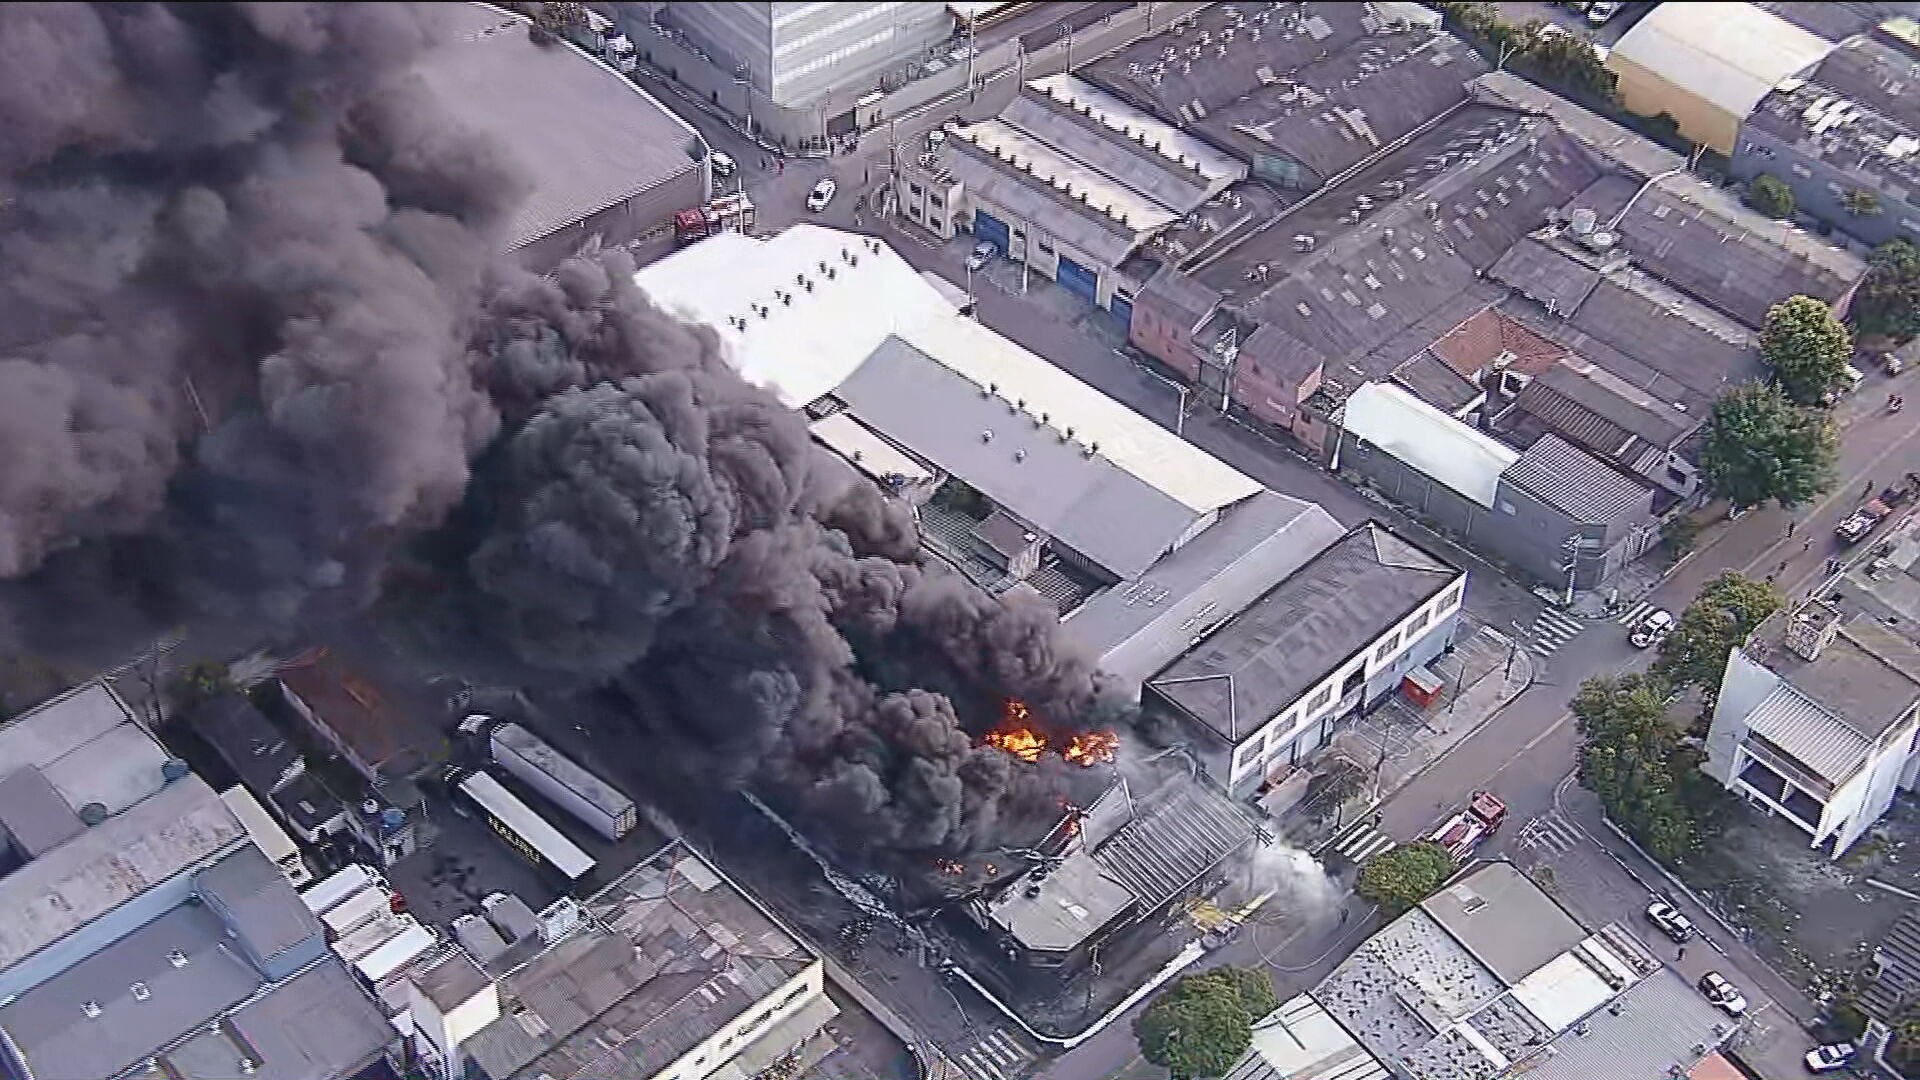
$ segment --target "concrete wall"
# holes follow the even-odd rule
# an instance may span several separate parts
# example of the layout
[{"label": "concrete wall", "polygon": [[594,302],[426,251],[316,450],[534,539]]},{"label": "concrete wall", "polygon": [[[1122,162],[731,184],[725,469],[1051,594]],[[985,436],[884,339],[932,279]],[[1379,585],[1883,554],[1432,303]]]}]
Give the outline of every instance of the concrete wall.
[{"label": "concrete wall", "polygon": [[1490,511],[1379,448],[1344,434],[1338,462],[1340,472],[1366,480],[1393,501],[1425,517],[1436,527],[1471,545],[1485,529],[1482,524]]},{"label": "concrete wall", "polygon": [[1665,112],[1678,121],[1681,135],[1724,155],[1732,156],[1744,117],[1731,114],[1672,84],[1660,75],[1614,52],[1604,65],[1618,77],[1617,93],[1624,107],[1635,113],[1650,117]]},{"label": "concrete wall", "polygon": [[710,195],[709,168],[704,160],[696,164],[690,158],[688,169],[675,177],[532,242],[512,253],[517,262],[537,272],[547,272],[573,254],[595,243],[609,248],[671,230],[674,212],[708,202]]},{"label": "concrete wall", "polygon": [[[1743,130],[1729,168],[1735,177],[1746,182],[1765,172],[1792,187],[1797,210],[1825,222],[1870,246],[1898,238],[1920,242],[1920,192],[1911,192],[1904,197],[1878,186],[1878,180],[1854,176],[1822,159],[1802,154],[1793,145],[1767,132],[1750,127]],[[1876,192],[1882,212],[1875,215],[1856,215],[1847,211],[1842,201],[1847,193],[1864,189]]]},{"label": "concrete wall", "polygon": [[1748,731],[1746,718],[1780,683],[1779,677],[1737,649],[1731,654],[1715,703],[1715,707],[1706,740],[1707,755],[1701,770],[1726,787],[1731,787],[1737,774],[1736,765],[1738,750]]},{"label": "concrete wall", "polygon": [[[1570,557],[1574,560],[1573,584],[1576,589],[1587,590],[1599,588],[1644,548],[1635,550],[1635,533],[1628,521],[1603,526],[1583,522],[1502,477],[1496,489],[1496,503],[1492,515],[1497,521],[1482,528],[1478,541],[1527,573],[1556,588],[1565,588],[1568,578],[1567,564]],[[1637,520],[1646,528],[1652,528],[1651,495],[1648,491]],[[1576,541],[1569,552],[1568,541]]]}]

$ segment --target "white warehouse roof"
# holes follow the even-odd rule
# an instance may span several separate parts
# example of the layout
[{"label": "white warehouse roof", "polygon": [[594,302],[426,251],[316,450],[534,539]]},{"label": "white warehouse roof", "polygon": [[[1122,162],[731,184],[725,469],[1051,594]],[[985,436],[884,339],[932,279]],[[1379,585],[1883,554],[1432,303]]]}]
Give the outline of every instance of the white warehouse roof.
[{"label": "white warehouse roof", "polygon": [[[1100,456],[1196,512],[1211,512],[1260,492],[1257,482],[954,309],[954,305],[882,241],[805,222],[765,240],[728,232],[702,241],[638,271],[634,280],[664,308],[715,327],[742,376],[773,391],[786,405],[798,409],[837,389],[893,336],[1001,399],[1024,403],[1024,410],[1086,446],[1097,443]],[[742,329],[729,320],[745,319]]]},{"label": "white warehouse roof", "polygon": [[1350,439],[1362,439],[1481,506],[1491,509],[1500,476],[1520,457],[1516,451],[1448,415],[1393,384],[1366,383],[1351,394],[1345,404],[1343,425]]},{"label": "white warehouse roof", "polygon": [[1732,2],[1659,3],[1617,42],[1609,56],[1644,68],[1728,114],[1745,118],[1775,86],[1815,65],[1833,48],[1833,44],[1751,4]]}]

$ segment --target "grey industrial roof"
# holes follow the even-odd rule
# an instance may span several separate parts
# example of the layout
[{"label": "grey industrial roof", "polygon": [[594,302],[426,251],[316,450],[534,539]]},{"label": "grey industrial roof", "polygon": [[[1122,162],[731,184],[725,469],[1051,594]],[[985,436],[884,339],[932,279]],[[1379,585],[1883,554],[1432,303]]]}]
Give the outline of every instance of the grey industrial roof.
[{"label": "grey industrial roof", "polygon": [[[502,1017],[471,1037],[465,1048],[486,1076],[493,1078],[592,1075],[615,1080],[646,1080],[805,969],[817,958],[756,904],[681,842],[674,842],[584,904],[593,923],[563,939],[500,981]],[[627,1037],[612,1044],[601,1036],[609,1028]]]},{"label": "grey industrial roof", "polygon": [[512,251],[599,211],[698,168],[699,136],[690,126],[626,78],[568,45],[538,46],[529,41],[526,19],[480,3],[434,5],[432,11],[445,30],[444,43],[422,55],[412,66],[456,124],[494,138],[508,147],[530,182],[527,196],[506,227]]},{"label": "grey industrial roof", "polygon": [[1920,991],[1920,908],[1909,906],[1896,922],[1874,946],[1873,974],[1857,999],[1862,1010],[1872,1017],[1885,1023],[1893,1023]]},{"label": "grey industrial roof", "polygon": [[1829,41],[1842,42],[1849,37],[1869,30],[1885,16],[1884,10],[1899,6],[1895,4],[1852,0],[1760,0],[1756,6]]},{"label": "grey industrial roof", "polygon": [[[1201,204],[1213,192],[1214,180],[1205,174],[1179,164],[1169,156],[1176,148],[1150,149],[1135,139],[1075,110],[1068,102],[1088,96],[1113,101],[1095,88],[1082,86],[1070,78],[1025,86],[998,118],[1040,141],[1101,180],[1117,183],[1179,215]],[[1244,175],[1244,166],[1230,171]]]},{"label": "grey industrial roof", "polygon": [[1913,63],[1902,54],[1868,37],[1842,43],[1804,82],[1784,84],[1766,97],[1747,120],[1748,128],[1764,131],[1792,145],[1799,154],[1822,160],[1884,190],[1891,188],[1904,200],[1920,183],[1920,103],[1915,102]]},{"label": "grey industrial roof", "polygon": [[1602,268],[1538,237],[1528,237],[1511,247],[1488,271],[1489,276],[1511,287],[1555,314],[1570,314],[1577,310],[1603,279]]},{"label": "grey industrial roof", "polygon": [[1339,51],[1290,71],[1272,71],[1273,81],[1228,104],[1211,109],[1196,129],[1250,157],[1276,153],[1300,163],[1316,178],[1329,179],[1398,140],[1467,96],[1467,83],[1488,70],[1479,54],[1445,31],[1417,29],[1359,39]]},{"label": "grey industrial roof", "polygon": [[949,139],[939,161],[946,171],[963,184],[974,199],[989,202],[1026,221],[1045,222],[1049,234],[1105,265],[1118,265],[1134,248],[1140,238],[1131,225],[1122,225],[1101,210],[1069,197],[1044,180],[1010,170],[987,151],[963,139]]},{"label": "grey industrial roof", "polygon": [[1649,515],[1651,489],[1555,434],[1547,434],[1529,447],[1502,477],[1583,523],[1609,525],[1621,521],[1638,519]]},{"label": "grey industrial roof", "polygon": [[299,776],[271,796],[272,803],[301,831],[309,834],[345,812],[345,804],[327,788],[315,774],[307,773]]},{"label": "grey industrial roof", "polygon": [[1095,849],[1095,859],[1139,898],[1143,908],[1152,911],[1186,889],[1220,862],[1254,837],[1254,825],[1240,805],[1206,785],[1181,776],[1142,800],[1136,816]]},{"label": "grey industrial roof", "polygon": [[1547,422],[1556,431],[1595,452],[1618,458],[1627,453],[1635,440],[1666,450],[1679,444],[1705,421],[1701,412],[1680,410],[1601,367],[1582,359],[1569,357],[1535,377],[1516,399],[1516,405]]},{"label": "grey industrial roof", "polygon": [[[224,924],[209,908],[183,904],[0,1007],[0,1028],[19,1048],[33,1076],[48,1078],[108,1078],[116,1075],[250,996],[261,983],[259,973],[224,946]],[[167,955],[176,949],[188,957],[185,966],[176,966]],[[97,1003],[102,1014],[90,1018],[82,1008],[85,1002]],[[135,997],[135,984],[143,984],[149,995],[143,1000]]]},{"label": "grey industrial roof", "polygon": [[1285,579],[1343,534],[1341,525],[1319,505],[1264,490],[1250,498],[1223,510],[1215,522],[1133,581],[1119,583],[1094,596],[1064,617],[1064,637],[1096,658],[1101,669],[1135,687],[1186,649],[1203,627],[1241,609],[1274,584]]},{"label": "grey industrial roof", "polygon": [[1097,454],[1089,454],[1053,432],[897,337],[890,337],[840,385],[836,394],[863,423],[947,471],[1117,577],[1135,579],[1172,547],[1198,517],[1196,511]]},{"label": "grey industrial roof", "polygon": [[[330,956],[241,1008],[227,1020],[240,1045],[250,1048],[260,1062],[252,1080],[335,1080],[367,1064],[392,1038],[393,1028],[342,964]],[[166,1055],[183,1080],[231,1080],[232,1074],[215,1068],[191,1071],[184,1067],[181,1052]]]},{"label": "grey industrial roof", "polygon": [[1535,114],[1551,117],[1560,130],[1591,152],[1642,179],[1685,165],[1684,157],[1508,70],[1486,73],[1472,83],[1477,100],[1503,104]]},{"label": "grey industrial roof", "polygon": [[1517,983],[1558,955],[1578,945],[1588,936],[1587,931],[1550,897],[1509,862],[1492,862],[1457,880],[1424,901],[1421,908],[1506,985]]},{"label": "grey industrial roof", "polygon": [[196,875],[195,886],[200,893],[215,903],[235,935],[258,957],[271,958],[324,932],[321,924],[269,858],[256,845],[247,844]]},{"label": "grey industrial roof", "polygon": [[235,771],[247,786],[264,796],[273,794],[301,767],[301,753],[282,730],[240,693],[228,693],[215,698],[196,708],[191,715],[191,724]]},{"label": "grey industrial roof", "polygon": [[1251,734],[1461,576],[1461,572],[1371,520],[1355,528],[1239,614],[1207,635],[1148,682],[1156,692],[1231,744]]},{"label": "grey industrial roof", "polygon": [[1057,952],[1069,952],[1137,902],[1134,892],[1108,871],[1091,853],[1080,849],[1058,862],[1032,892],[1024,876],[987,903],[988,914],[1028,949]]},{"label": "grey industrial roof", "polygon": [[1589,1016],[1579,1033],[1556,1039],[1535,1058],[1525,1074],[1529,1080],[1592,1080],[1597,1077],[1665,1077],[1684,1074],[1730,1035],[1735,1024],[1671,968],[1662,967],[1628,989],[1614,1004]]},{"label": "grey industrial roof", "polygon": [[1485,392],[1429,350],[1422,350],[1392,371],[1391,379],[1427,403],[1451,415],[1481,399]]},{"label": "grey industrial roof", "polygon": [[173,782],[124,813],[111,817],[0,880],[0,909],[9,915],[0,921],[0,971],[52,943],[130,899],[234,845],[246,843],[249,835],[214,791],[197,777],[189,776]]},{"label": "grey industrial roof", "polygon": [[0,779],[0,826],[28,860],[33,859],[67,841],[84,829],[82,821],[39,770],[29,767],[19,769]]},{"label": "grey industrial roof", "polygon": [[[465,951],[450,948],[440,959],[429,966],[415,971],[409,977],[426,999],[446,1013],[462,1005],[492,982],[487,975]],[[487,925],[482,919],[480,925]]]},{"label": "grey industrial roof", "polygon": [[1413,1054],[1435,1039],[1436,1033],[1494,1000],[1506,990],[1501,981],[1421,908],[1413,908],[1362,942],[1309,993],[1369,1050],[1390,1064]]},{"label": "grey industrial roof", "polygon": [[1872,742],[1790,684],[1782,683],[1769,692],[1744,720],[1747,728],[1790,756],[1831,787],[1847,781],[1864,763]]},{"label": "grey industrial roof", "polygon": [[117,694],[106,683],[97,681],[81,685],[0,725],[0,771],[28,767],[37,768],[74,810],[97,801],[111,813],[119,813],[160,789],[163,783],[162,769],[168,754],[150,734],[137,723]]}]

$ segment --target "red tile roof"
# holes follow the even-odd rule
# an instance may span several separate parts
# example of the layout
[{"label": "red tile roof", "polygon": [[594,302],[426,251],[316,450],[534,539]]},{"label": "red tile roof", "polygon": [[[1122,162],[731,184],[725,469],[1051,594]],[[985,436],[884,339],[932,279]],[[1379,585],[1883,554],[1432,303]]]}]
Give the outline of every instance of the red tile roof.
[{"label": "red tile roof", "polygon": [[1540,374],[1571,353],[1568,349],[1539,335],[1491,308],[1486,307],[1432,343],[1431,350],[1462,375],[1474,378],[1491,367],[1495,360],[1504,354],[1513,357],[1508,369],[1532,376]]}]

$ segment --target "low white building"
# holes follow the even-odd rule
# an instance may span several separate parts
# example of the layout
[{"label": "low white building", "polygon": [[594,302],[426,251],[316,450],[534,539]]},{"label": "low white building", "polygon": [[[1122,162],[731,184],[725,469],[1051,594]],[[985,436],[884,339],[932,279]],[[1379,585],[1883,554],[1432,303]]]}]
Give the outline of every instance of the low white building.
[{"label": "low white building", "polygon": [[1920,647],[1872,619],[1853,616],[1839,604],[1815,600],[1794,611],[1778,634],[1762,637],[1732,652],[1716,703],[1703,769],[1729,790],[1807,832],[1813,844],[1839,858],[1886,812],[1899,789],[1913,787],[1915,734],[1920,728]]}]

